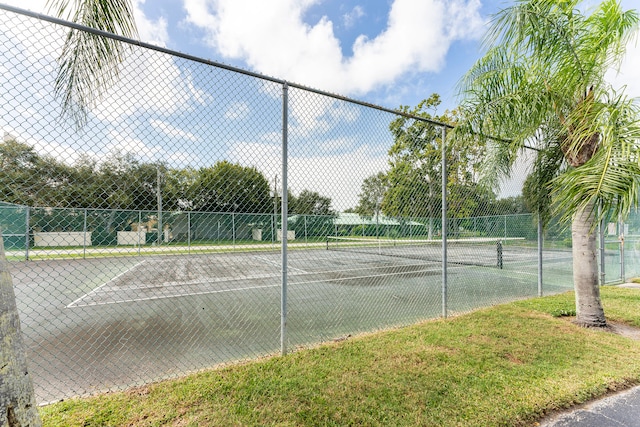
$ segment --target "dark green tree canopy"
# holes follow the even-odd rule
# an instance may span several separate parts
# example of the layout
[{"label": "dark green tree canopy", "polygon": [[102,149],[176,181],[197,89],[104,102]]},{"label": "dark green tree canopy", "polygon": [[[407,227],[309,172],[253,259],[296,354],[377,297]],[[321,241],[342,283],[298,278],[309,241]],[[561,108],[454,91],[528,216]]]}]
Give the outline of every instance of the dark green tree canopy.
[{"label": "dark green tree canopy", "polygon": [[216,212],[270,213],[272,208],[269,183],[262,173],[254,167],[247,167],[225,161],[219,161],[212,167],[198,169],[198,176],[193,189],[191,198],[194,210]]},{"label": "dark green tree canopy", "polygon": [[304,190],[297,196],[291,196],[289,203],[289,213],[304,215],[319,215],[330,216],[335,214],[335,212],[331,207],[331,198],[323,196],[316,192],[309,190]]},{"label": "dark green tree canopy", "polygon": [[[174,169],[169,169],[163,164],[141,162],[129,153],[113,151],[100,163],[86,156],[82,156],[71,166],[53,157],[39,155],[31,146],[13,141],[0,143],[0,194],[0,201],[31,206],[70,208],[85,208],[158,211],[158,191],[161,195],[163,210],[197,210],[215,212],[273,213],[273,202],[268,181],[256,168],[243,166],[225,161],[218,162],[213,167]],[[316,193],[306,191],[303,198],[305,209],[322,214],[330,212],[330,199],[321,197]]]}]

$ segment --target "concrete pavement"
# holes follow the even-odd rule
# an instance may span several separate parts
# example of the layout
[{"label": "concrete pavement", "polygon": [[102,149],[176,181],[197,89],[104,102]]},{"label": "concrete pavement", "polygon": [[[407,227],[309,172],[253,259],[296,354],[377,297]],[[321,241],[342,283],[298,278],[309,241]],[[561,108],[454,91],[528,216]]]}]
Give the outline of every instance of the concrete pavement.
[{"label": "concrete pavement", "polygon": [[553,416],[539,424],[542,427],[636,427],[640,426],[640,385],[633,388],[590,403],[573,410]]}]

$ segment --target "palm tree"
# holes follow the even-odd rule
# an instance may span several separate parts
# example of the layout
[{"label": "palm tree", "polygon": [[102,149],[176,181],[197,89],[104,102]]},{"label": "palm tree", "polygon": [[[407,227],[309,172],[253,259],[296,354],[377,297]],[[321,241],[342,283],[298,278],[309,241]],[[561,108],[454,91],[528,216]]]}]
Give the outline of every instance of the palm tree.
[{"label": "palm tree", "polygon": [[605,0],[588,15],[578,8],[582,0],[516,0],[516,4],[495,14],[485,39],[486,53],[468,72],[460,83],[466,120],[453,133],[459,138],[470,135],[488,140],[486,179],[495,184],[499,175],[507,175],[518,154],[528,145],[538,151],[533,174],[539,181],[539,201],[552,200],[552,211],[571,224],[573,243],[573,265],[576,302],[576,323],[590,327],[605,327],[606,322],[599,294],[595,231],[597,221],[607,212],[625,215],[636,205],[640,179],[638,148],[640,130],[638,106],[610,86],[605,80],[605,73],[622,60],[626,45],[635,32],[638,21],[637,11],[623,11],[617,0]]},{"label": "palm tree", "polygon": [[0,364],[2,368],[0,376],[0,426],[40,426],[41,422],[38,414],[31,377],[27,365],[26,353],[20,327],[19,317],[12,280],[9,271],[9,265],[5,255],[2,234],[0,229]]},{"label": "palm tree", "polygon": [[[88,111],[118,77],[118,67],[124,58],[124,45],[115,40],[76,30],[69,30],[63,50],[59,60],[60,66],[55,85],[56,94],[63,100],[63,115],[69,115],[78,129],[86,123]],[[40,426],[41,422],[36,405],[31,378],[28,374],[26,354],[20,330],[20,324],[13,286],[6,259],[0,230],[0,363],[3,367],[0,377],[0,425],[17,426]],[[79,24],[128,37],[136,34],[131,5],[129,0],[75,0],[70,7],[71,0],[52,0],[49,7],[60,17],[67,18]]]}]

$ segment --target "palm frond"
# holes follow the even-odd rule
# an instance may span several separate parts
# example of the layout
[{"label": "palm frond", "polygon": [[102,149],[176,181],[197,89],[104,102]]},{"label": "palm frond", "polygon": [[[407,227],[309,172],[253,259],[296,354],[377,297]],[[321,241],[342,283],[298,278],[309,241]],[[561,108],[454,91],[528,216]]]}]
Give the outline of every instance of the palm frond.
[{"label": "palm frond", "polygon": [[571,169],[554,180],[553,185],[554,204],[559,211],[564,212],[563,220],[570,220],[571,213],[591,205],[601,206],[603,212],[612,210],[615,216],[619,215],[626,216],[632,208],[637,207],[638,195],[640,188],[640,108],[631,100],[622,95],[616,95],[607,102],[590,111],[592,126],[585,126],[580,131],[584,135],[577,135],[578,139],[596,130],[600,136],[599,149],[588,162],[579,167]]},{"label": "palm frond", "polygon": [[[55,93],[62,101],[62,115],[70,117],[78,129],[86,123],[89,111],[111,86],[117,81],[119,64],[124,60],[126,47],[121,42],[82,31],[72,30],[68,33],[59,59],[59,71],[55,81]],[[49,4],[49,9],[57,15],[78,24],[127,37],[137,36],[132,7],[129,0],[76,0],[71,4],[70,0],[52,0]]]}]

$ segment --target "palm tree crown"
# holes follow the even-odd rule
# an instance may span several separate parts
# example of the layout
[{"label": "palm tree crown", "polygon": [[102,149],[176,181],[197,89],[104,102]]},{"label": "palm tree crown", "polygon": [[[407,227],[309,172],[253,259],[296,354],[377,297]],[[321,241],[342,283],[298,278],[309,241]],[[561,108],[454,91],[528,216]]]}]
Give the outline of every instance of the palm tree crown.
[{"label": "palm tree crown", "polygon": [[[579,299],[577,283],[581,281],[597,282],[597,265],[595,261],[595,242],[587,241],[589,260],[576,252],[580,236],[591,240],[597,218],[597,207],[603,214],[609,211],[625,214],[636,205],[640,179],[638,144],[640,136],[640,112],[636,104],[621,93],[617,93],[605,79],[606,72],[620,63],[626,46],[635,33],[639,18],[636,11],[623,11],[617,0],[605,0],[588,16],[579,7],[582,0],[517,0],[513,6],[503,10],[495,16],[485,39],[486,53],[471,69],[460,83],[464,120],[454,133],[458,139],[472,134],[477,138],[495,137],[488,144],[485,178],[494,184],[501,175],[508,175],[512,165],[523,147],[531,146],[539,152],[533,173],[540,211],[547,209],[546,202],[552,198],[554,211],[564,219],[573,221],[574,241],[574,281]],[[595,267],[595,275],[591,266],[586,278],[577,278],[576,261],[592,263]],[[599,306],[599,295],[596,291],[592,302]],[[603,312],[599,323],[605,324]]]}]

